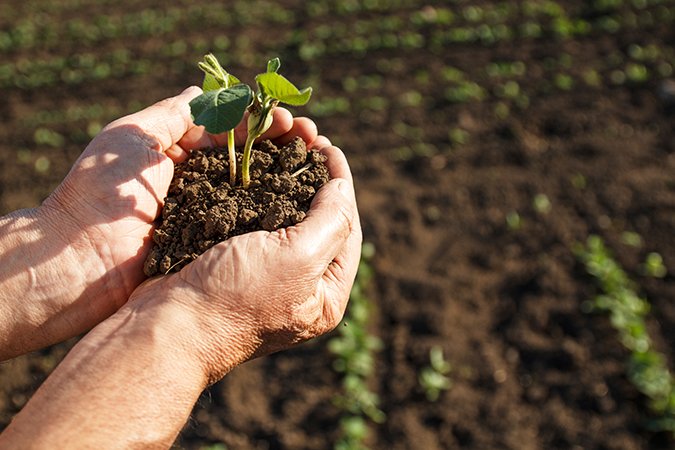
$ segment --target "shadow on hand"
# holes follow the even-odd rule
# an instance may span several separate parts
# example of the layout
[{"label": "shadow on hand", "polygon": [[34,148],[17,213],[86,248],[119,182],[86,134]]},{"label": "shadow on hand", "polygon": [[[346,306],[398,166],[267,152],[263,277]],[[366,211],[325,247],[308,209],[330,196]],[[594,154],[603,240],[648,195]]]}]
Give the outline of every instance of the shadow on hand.
[{"label": "shadow on hand", "polygon": [[[15,298],[6,299],[4,303],[17,307],[14,321],[19,322],[23,312],[32,307],[30,324],[16,323],[9,334],[11,340],[16,336],[21,338],[14,347],[19,348],[20,341],[25,339],[31,342],[23,351],[30,351],[77,335],[91,328],[112,314],[124,304],[132,292],[145,278],[142,267],[152,243],[151,236],[154,221],[158,215],[173,174],[173,162],[161,152],[159,142],[138,127],[123,125],[105,131],[95,138],[77,160],[60,186],[45,200],[40,208],[17,211],[6,216],[7,220],[0,224],[0,235],[6,243],[0,267],[0,285],[17,287],[26,294],[22,304]],[[9,289],[9,294],[15,296],[19,293]],[[23,304],[32,301],[34,305]]]}]

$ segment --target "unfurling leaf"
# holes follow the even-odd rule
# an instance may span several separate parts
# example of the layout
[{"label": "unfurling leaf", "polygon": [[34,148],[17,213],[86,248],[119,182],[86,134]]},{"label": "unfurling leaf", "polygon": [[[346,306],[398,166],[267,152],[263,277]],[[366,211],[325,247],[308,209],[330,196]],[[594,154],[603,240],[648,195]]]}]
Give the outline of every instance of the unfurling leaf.
[{"label": "unfurling leaf", "polygon": [[280,65],[280,60],[278,57],[268,61],[267,68],[267,72],[270,73],[274,73],[278,72],[279,69],[281,64]]},{"label": "unfurling leaf", "polygon": [[276,99],[283,103],[294,106],[301,106],[306,104],[310,99],[312,91],[312,87],[300,90],[296,87],[287,79],[281,75],[275,72],[267,72],[256,76],[256,81],[261,91],[267,95]]},{"label": "unfurling leaf", "polygon": [[227,76],[228,83],[228,87],[231,87],[241,83],[241,82],[238,78],[233,75],[228,73]]},{"label": "unfurling leaf", "polygon": [[214,76],[209,73],[205,73],[204,80],[202,86],[203,91],[206,92],[220,89],[222,87],[220,83],[218,82]]}]

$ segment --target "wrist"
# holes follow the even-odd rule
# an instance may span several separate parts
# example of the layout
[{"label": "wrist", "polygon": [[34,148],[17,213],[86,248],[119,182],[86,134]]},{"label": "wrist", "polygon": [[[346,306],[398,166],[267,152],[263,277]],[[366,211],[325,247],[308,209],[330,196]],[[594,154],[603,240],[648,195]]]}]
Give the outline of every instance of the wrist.
[{"label": "wrist", "polygon": [[219,380],[235,367],[253,357],[261,341],[252,331],[251,321],[233,314],[225,316],[209,311],[209,299],[195,287],[186,283],[177,275],[169,275],[164,277],[150,280],[138,288],[131,297],[127,306],[135,310],[152,321],[159,320],[161,328],[171,336],[173,348],[182,353],[191,364],[199,369],[204,381],[204,387]]},{"label": "wrist", "polygon": [[111,307],[104,292],[111,286],[105,277],[106,271],[100,261],[96,259],[86,238],[74,239],[72,226],[65,220],[60,220],[52,210],[42,207],[14,212],[0,219],[0,252],[3,256],[3,263],[0,267],[0,277],[4,280],[3,289],[0,293],[0,307],[3,313],[0,319],[0,340],[9,342],[0,353],[0,358],[5,359],[55,343],[86,331],[114,312],[119,306]]},{"label": "wrist", "polygon": [[207,380],[187,342],[177,338],[177,331],[182,328],[181,310],[166,305],[132,302],[89,332],[68,354],[2,435],[0,447],[22,448],[26,442],[37,448],[168,448],[187,419]]},{"label": "wrist", "polygon": [[99,327],[117,328],[128,345],[139,345],[145,348],[145,353],[151,357],[171,362],[173,369],[190,389],[201,391],[208,385],[208,373],[202,361],[200,348],[194,322],[190,316],[185,314],[184,310],[166,299],[156,299],[150,302],[134,293],[127,304],[107,320],[102,323]]}]

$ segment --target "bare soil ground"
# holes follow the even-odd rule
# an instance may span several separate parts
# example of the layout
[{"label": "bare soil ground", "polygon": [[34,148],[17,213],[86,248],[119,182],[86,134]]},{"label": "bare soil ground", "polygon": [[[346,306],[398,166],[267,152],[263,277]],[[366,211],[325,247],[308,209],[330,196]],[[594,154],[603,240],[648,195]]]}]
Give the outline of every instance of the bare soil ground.
[{"label": "bare soil ground", "polygon": [[[431,46],[438,26],[412,30],[422,36],[424,46],[341,51],[301,59],[303,36],[321,42],[321,26],[358,31],[363,21],[394,17],[404,20],[399,35],[413,27],[409,19],[426,6],[440,8],[448,2],[404,2],[392,11],[310,16],[313,2],[278,1],[292,16],[286,24],[275,23],[279,40],[273,42],[260,24],[242,24],[223,30],[215,26],[179,30],[162,40],[185,39],[189,51],[172,59],[156,51],[166,44],[153,37],[105,42],[105,48],[129,48],[133,55],[163,64],[165,73],[130,74],[72,87],[4,88],[0,109],[0,211],[35,206],[56,186],[88,140],[87,126],[173,94],[200,80],[194,63],[204,54],[196,39],[229,36],[231,63],[249,80],[269,56],[279,54],[288,66],[289,78],[315,81],[315,101],[347,98],[348,109],[314,110],[320,129],[346,151],[354,173],[366,240],[376,245],[373,331],[386,345],[378,355],[373,390],[380,395],[387,421],[373,426],[368,445],[374,449],[666,449],[675,445],[669,435],[646,431],[642,424],[649,415],[645,400],[626,379],[627,355],[605,315],[582,313],[582,305],[598,292],[571,250],[591,233],[600,234],[653,306],[648,325],[656,346],[675,366],[675,117],[658,94],[666,75],[638,82],[611,82],[615,53],[627,58],[632,45],[656,45],[673,65],[675,24],[657,21],[613,33],[597,31],[575,38],[518,38],[495,42],[447,43],[438,48]],[[331,368],[331,357],[322,339],[289,351],[243,365],[205,393],[175,447],[191,449],[222,441],[232,449],[324,449],[337,439],[339,410],[330,401],[339,389],[339,377]],[[68,350],[71,341],[0,365],[0,426],[6,425]],[[102,104],[108,115],[46,125],[67,138],[64,145],[52,148],[35,143],[31,121],[39,111],[66,111],[70,106]],[[416,378],[433,346],[440,346],[452,366],[453,387],[432,404],[425,398]],[[505,80],[486,75],[485,68],[497,61],[523,62],[527,71],[516,78],[529,100],[521,106],[501,95]],[[449,66],[460,69],[488,93],[482,101],[453,102],[444,93],[453,82],[447,80]],[[669,271],[664,278],[645,277],[639,268],[647,253],[660,252]],[[558,2],[571,16],[593,19],[586,2]],[[622,241],[624,231],[638,232],[644,243],[638,248]],[[533,207],[533,199],[541,193],[551,201],[548,213]],[[584,83],[584,72],[597,69],[602,83]],[[576,81],[572,87],[554,81],[561,72]],[[459,18],[463,7],[484,2],[451,2]],[[519,228],[506,225],[510,213],[520,216]],[[362,84],[355,90],[346,89],[350,76]],[[7,62],[20,59],[22,52],[6,53]],[[619,14],[635,11],[629,4]],[[461,140],[450,131],[461,129]],[[63,17],[79,16],[75,9]]]}]

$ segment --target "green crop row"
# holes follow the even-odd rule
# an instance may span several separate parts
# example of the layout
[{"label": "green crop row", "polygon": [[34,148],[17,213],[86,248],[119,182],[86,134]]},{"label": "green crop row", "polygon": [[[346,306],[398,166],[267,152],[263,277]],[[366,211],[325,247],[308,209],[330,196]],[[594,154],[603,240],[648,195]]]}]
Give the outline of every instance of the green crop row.
[{"label": "green crop row", "polygon": [[603,292],[594,299],[592,309],[608,312],[613,327],[618,331],[621,342],[630,352],[630,360],[628,368],[628,377],[638,390],[650,399],[650,406],[655,417],[647,424],[653,429],[675,433],[675,380],[669,371],[663,354],[655,350],[646,325],[646,318],[650,309],[649,302],[637,294],[634,285],[620,266],[613,258],[600,237],[594,235],[589,237],[585,246],[580,246],[576,251],[578,257],[585,265],[587,272],[595,278]]},{"label": "green crop row", "polygon": [[311,0],[304,3],[309,16],[313,18],[335,15],[349,15],[364,12],[383,12],[398,11],[418,7],[420,2],[416,0],[320,0]]},{"label": "green crop row", "polygon": [[[579,16],[570,15],[555,1],[539,2],[525,2],[521,5],[511,2],[502,2],[494,5],[476,6],[465,6],[455,13],[451,8],[426,6],[415,10],[407,16],[400,14],[401,10],[374,18],[356,20],[353,25],[348,27],[334,21],[317,25],[307,31],[298,31],[295,40],[300,48],[300,55],[306,60],[326,55],[350,53],[364,54],[375,50],[428,48],[439,54],[448,45],[460,43],[479,43],[487,45],[517,39],[585,36],[597,31],[614,33],[622,28],[642,28],[660,23],[671,24],[675,16],[675,8],[662,5],[654,10],[627,11],[610,15],[602,15],[592,21],[586,18],[579,11]],[[310,15],[318,14],[311,2],[307,7]]]},{"label": "green crop row", "polygon": [[372,283],[373,271],[369,261],[375,252],[372,244],[363,244],[363,256],[359,266],[356,280],[350,296],[349,306],[343,322],[338,328],[338,335],[330,340],[328,344],[329,349],[336,357],[334,364],[335,369],[342,374],[342,393],[335,398],[335,402],[343,413],[340,421],[341,437],[335,446],[335,450],[358,450],[365,449],[364,442],[368,433],[367,418],[379,424],[385,420],[385,415],[379,408],[379,397],[369,389],[369,385],[375,369],[374,355],[381,347],[381,341],[369,332],[372,305],[368,295]]},{"label": "green crop row", "polygon": [[[458,13],[454,13],[450,8],[425,6],[412,12],[409,16],[401,15],[399,10],[394,14],[380,16],[376,18],[356,20],[353,26],[347,27],[333,22],[318,25],[306,33],[299,33],[297,41],[301,47],[300,53],[305,60],[326,54],[336,54],[352,52],[361,53],[382,49],[421,48],[429,46],[433,49],[440,50],[447,44],[455,42],[476,42],[492,43],[506,39],[513,39],[516,35],[513,28],[505,23],[517,19],[521,8],[512,2],[503,2],[495,5],[488,5],[484,7],[466,6]],[[565,18],[563,9],[554,2],[544,2],[543,6],[538,3],[526,9],[529,16],[538,17],[548,14],[560,14]]]},{"label": "green crop row", "polygon": [[183,15],[183,11],[176,8],[170,8],[165,11],[158,11],[149,9],[134,13],[116,16],[112,15],[100,15],[90,19],[78,18],[69,20],[64,23],[55,22],[45,15],[41,15],[20,21],[17,25],[6,31],[0,33],[0,52],[5,52],[17,50],[25,51],[37,48],[45,49],[62,47],[66,42],[76,42],[81,45],[88,45],[107,40],[128,37],[139,37],[158,36],[172,32]]},{"label": "green crop row", "polygon": [[140,102],[134,102],[124,107],[117,105],[104,105],[99,103],[93,104],[79,104],[71,105],[65,108],[55,109],[41,109],[32,114],[28,114],[21,120],[25,125],[31,129],[38,127],[47,127],[67,123],[73,123],[82,121],[97,122],[107,122],[123,115],[137,110],[141,108]]},{"label": "green crop row", "polygon": [[216,28],[239,26],[255,23],[288,23],[294,19],[292,13],[273,2],[258,0],[254,2],[236,2],[231,5],[218,4],[202,5],[193,5],[185,8],[169,7],[164,10],[148,9],[133,13],[113,15],[99,15],[88,19],[80,18],[71,19],[61,23],[44,14],[40,14],[21,20],[15,25],[5,31],[0,31],[0,52],[23,51],[39,48],[43,49],[60,48],[66,43],[75,43],[79,46],[90,45],[114,39],[149,37],[157,37],[169,34],[178,29],[188,29],[198,26],[202,29],[211,27]]},{"label": "green crop row", "polygon": [[[119,4],[118,0],[61,0],[57,2],[46,2],[43,0],[27,0],[20,2],[7,2],[0,5],[0,18],[3,22],[10,23],[14,23],[26,17],[41,14],[46,14],[52,16],[59,14],[80,10],[84,7],[101,7]],[[139,4],[143,3],[143,0],[126,0],[124,6],[129,7],[135,2]]]},{"label": "green crop row", "polygon": [[[189,41],[181,39],[167,43],[150,58],[119,48],[107,53],[100,54],[93,51],[67,56],[56,56],[45,58],[37,58],[21,57],[14,62],[0,63],[0,88],[34,89],[61,83],[68,85],[78,85],[86,82],[104,80],[108,78],[118,78],[129,75],[144,75],[150,73],[183,73],[187,62],[179,57],[194,53],[202,53],[212,50],[221,52],[232,45],[225,36],[214,36],[213,48],[209,49],[209,42],[202,38]],[[233,51],[241,53],[240,42],[235,42]],[[227,54],[220,59],[226,62],[230,60]]]},{"label": "green crop row", "polygon": [[59,83],[64,83],[68,85],[76,85],[88,81],[101,80],[111,77],[119,77],[131,74],[147,74],[153,66],[153,62],[138,59],[128,51],[124,49],[118,49],[101,57],[93,53],[83,53],[68,57],[60,56],[44,59],[21,58],[17,62],[0,64],[0,88],[15,87],[22,89],[32,89]]}]

